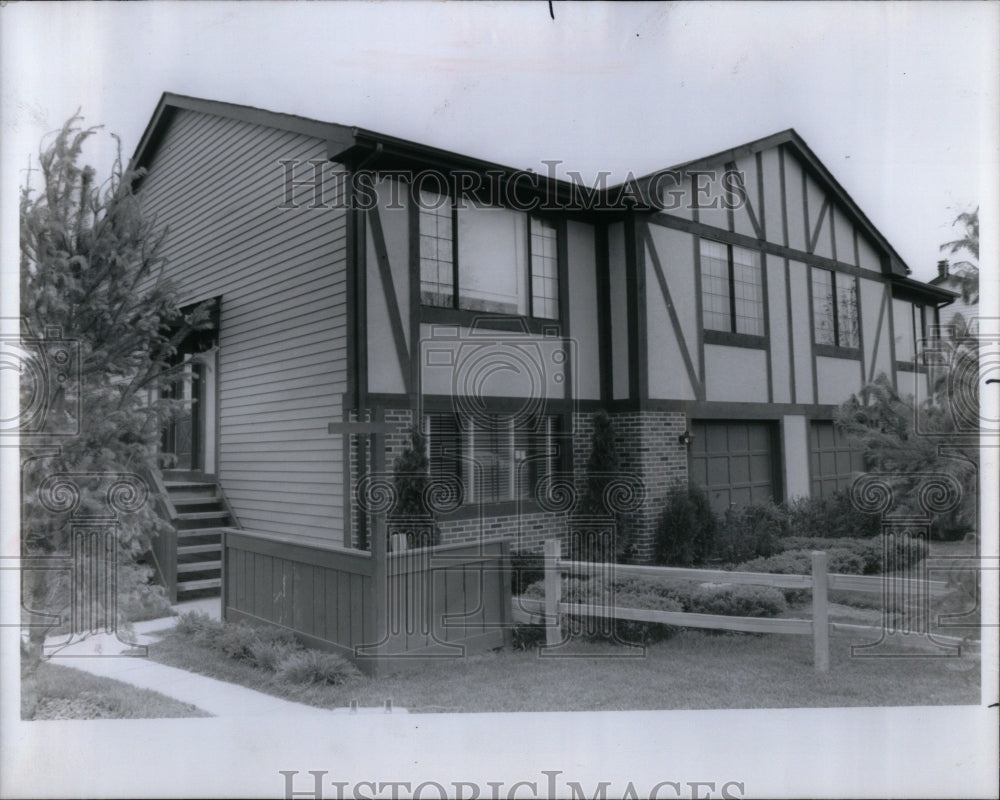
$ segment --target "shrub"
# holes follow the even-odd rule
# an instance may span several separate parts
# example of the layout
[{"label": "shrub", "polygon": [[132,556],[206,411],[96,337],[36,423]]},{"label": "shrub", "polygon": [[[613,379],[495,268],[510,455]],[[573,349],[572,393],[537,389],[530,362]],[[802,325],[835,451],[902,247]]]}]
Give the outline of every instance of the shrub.
[{"label": "shrub", "polygon": [[266,641],[258,639],[249,644],[249,661],[256,667],[271,672],[276,672],[280,664],[299,648],[296,644],[277,641]]},{"label": "shrub", "polygon": [[732,508],[728,509],[716,532],[714,554],[718,558],[729,563],[737,563],[758,557],[766,557],[781,551],[780,539],[788,532],[788,517],[783,508],[771,503]]},{"label": "shrub", "polygon": [[300,684],[315,683],[338,685],[343,683],[359,674],[356,668],[339,655],[313,650],[302,650],[289,655],[278,664],[276,673],[279,678],[287,682]]},{"label": "shrub", "polygon": [[691,592],[689,603],[689,610],[696,613],[749,617],[770,617],[775,616],[787,610],[787,603],[781,591],[772,587],[724,584],[725,585],[700,585]]},{"label": "shrub", "polygon": [[536,624],[518,624],[513,627],[512,634],[512,645],[515,650],[530,650],[545,643],[546,637],[546,630],[544,625]]},{"label": "shrub", "polygon": [[654,544],[654,562],[661,565],[680,566],[689,566],[702,563],[712,551],[717,525],[717,521],[704,490],[696,486],[675,485],[668,493],[663,510],[658,519]]},{"label": "shrub", "polygon": [[864,513],[855,508],[849,493],[844,490],[839,490],[824,498],[812,497],[795,499],[786,504],[788,511],[788,526],[791,535],[815,538],[873,538],[881,532],[881,517],[877,514]]},{"label": "shrub", "polygon": [[218,638],[217,646],[226,657],[236,660],[252,661],[252,646],[260,640],[254,628],[242,623],[225,625]]},{"label": "shrub", "polygon": [[544,575],[544,558],[541,553],[521,551],[512,553],[510,557],[511,571],[511,591],[515,596],[520,595],[532,584],[543,579]]}]

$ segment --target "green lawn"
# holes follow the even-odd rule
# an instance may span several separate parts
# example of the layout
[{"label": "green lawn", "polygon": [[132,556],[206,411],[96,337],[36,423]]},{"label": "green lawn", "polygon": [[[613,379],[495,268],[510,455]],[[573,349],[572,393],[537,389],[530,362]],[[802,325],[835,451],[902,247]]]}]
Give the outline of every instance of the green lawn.
[{"label": "green lawn", "polygon": [[80,719],[142,719],[175,717],[206,717],[210,715],[191,705],[172,699],[153,691],[138,688],[112,679],[95,676],[79,670],[49,662],[41,662],[32,673],[21,676],[21,717],[25,720]]},{"label": "green lawn", "polygon": [[644,656],[622,659],[623,649],[603,643],[573,642],[558,658],[540,658],[533,652],[505,650],[437,664],[411,672],[374,679],[360,677],[340,686],[287,686],[248,664],[230,660],[174,632],[150,647],[150,656],[155,660],[290,699],[323,707],[343,707],[356,700],[360,706],[378,706],[389,700],[412,711],[450,711],[483,712],[537,711],[946,705],[978,704],[980,700],[979,654],[950,658],[911,657],[901,658],[851,658],[848,646],[858,638],[837,636],[831,641],[831,667],[826,675],[813,670],[811,638],[805,636],[714,634],[687,630],[670,640],[648,647]]}]

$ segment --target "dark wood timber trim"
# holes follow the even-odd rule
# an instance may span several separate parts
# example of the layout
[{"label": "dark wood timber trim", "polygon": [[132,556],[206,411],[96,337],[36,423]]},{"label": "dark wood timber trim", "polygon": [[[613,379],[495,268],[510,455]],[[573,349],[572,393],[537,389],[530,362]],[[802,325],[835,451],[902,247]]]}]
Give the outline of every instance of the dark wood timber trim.
[{"label": "dark wood timber trim", "polygon": [[891,286],[887,284],[884,288],[889,301],[888,316],[889,332],[890,354],[890,376],[893,387],[897,385],[897,381],[896,366],[897,362],[896,357],[895,332],[895,314],[891,303],[892,295],[892,291]]},{"label": "dark wood timber trim", "polygon": [[641,390],[645,382],[640,380],[640,374],[645,371],[645,362],[641,359],[645,338],[639,339],[645,332],[645,326],[639,323],[645,321],[645,315],[641,310],[639,281],[640,277],[639,261],[640,245],[637,235],[635,213],[629,213],[624,222],[624,234],[626,285],[629,376],[629,397],[642,404],[643,394]]},{"label": "dark wood timber trim", "polygon": [[[652,398],[648,402],[644,410],[686,412],[691,419],[746,420],[765,420],[780,421],[784,415],[801,415],[811,419],[832,420],[837,406],[830,404],[807,404],[758,402],[750,403],[715,401],[694,401],[658,399]],[[626,400],[612,401],[606,409],[611,413],[633,412],[640,410],[634,404]],[[591,408],[589,403],[586,408]]]},{"label": "dark wood timber trim", "polygon": [[814,403],[818,403],[818,374],[816,356],[815,329],[813,293],[812,267],[807,265],[807,292],[809,315],[809,330],[808,337],[810,349],[810,357],[812,388],[812,399]]},{"label": "dark wood timber trim", "polygon": [[651,224],[683,231],[722,242],[762,251],[768,254],[803,262],[808,264],[843,273],[865,277],[882,282],[887,279],[885,274],[843,263],[826,257],[803,251],[772,242],[758,240],[752,237],[666,214],[660,213],[648,216],[647,221]]},{"label": "dark wood timber trim", "polygon": [[757,176],[758,195],[757,204],[759,211],[759,226],[758,235],[761,240],[767,240],[767,227],[765,199],[764,174],[762,160],[762,154],[759,150],[755,155],[755,161]]},{"label": "dark wood timber trim", "polygon": [[[819,239],[826,216],[830,207],[830,199],[828,195],[824,200],[819,212],[816,224],[809,239],[808,248],[810,254],[814,252]],[[834,261],[836,260],[834,255]]]},{"label": "dark wood timber trim", "polygon": [[860,280],[855,277],[855,295],[857,299],[857,308],[858,342],[860,375],[861,385],[865,385],[866,367],[865,330],[863,308],[863,301]]},{"label": "dark wood timber trim", "polygon": [[878,316],[873,347],[871,353],[871,359],[868,370],[868,376],[867,381],[872,383],[878,359],[878,353],[887,304],[890,292],[883,290]]},{"label": "dark wood timber trim", "polygon": [[597,299],[597,318],[599,341],[600,391],[603,402],[610,402],[613,397],[612,342],[610,299],[610,273],[608,231],[605,225],[595,227],[596,266],[598,294]]},{"label": "dark wood timber trim", "polygon": [[699,384],[703,394],[698,398],[704,400],[707,391],[706,380],[706,369],[704,339],[704,323],[702,285],[702,269],[700,257],[700,238],[692,235],[693,251],[693,259],[695,274],[696,334],[696,347],[698,358],[698,366]]},{"label": "dark wood timber trim", "polygon": [[487,312],[431,306],[421,306],[419,314],[420,322],[441,325],[451,325],[459,327],[506,331],[511,332],[526,332],[538,334],[561,334],[561,327],[558,321],[546,319],[498,314]]},{"label": "dark wood timber trim", "polygon": [[789,247],[788,217],[785,166],[785,147],[778,147],[778,154],[780,190],[782,221],[782,240],[785,248]]},{"label": "dark wood timber trim", "polygon": [[786,304],[787,336],[789,367],[790,397],[792,403],[796,403],[796,385],[794,339],[793,326],[793,314],[791,296],[790,263],[788,258],[784,258],[785,296]]},{"label": "dark wood timber trim", "polygon": [[[747,213],[752,227],[757,238],[761,240],[765,238],[762,226],[757,217],[743,178],[743,173],[739,171],[735,162],[731,162],[726,168],[735,174],[740,199]],[[759,171],[760,153],[756,153],[755,162],[758,169],[758,186],[759,188],[760,176]],[[730,226],[731,230],[735,231],[735,219]]]},{"label": "dark wood timber trim", "polygon": [[767,396],[768,402],[773,402],[772,352],[770,330],[770,315],[768,271],[769,267],[767,255],[760,253],[762,285],[763,318],[764,326],[764,338],[767,344],[765,351],[766,357],[766,370]]},{"label": "dark wood timber trim", "polygon": [[768,340],[766,336],[761,336],[708,329],[704,331],[704,344],[726,346],[766,350],[768,346]]},{"label": "dark wood timber trim", "polygon": [[[557,280],[559,324],[559,329],[564,339],[563,347],[564,359],[563,365],[564,385],[564,394],[566,401],[574,400],[574,370],[576,366],[573,362],[573,353],[566,338],[572,335],[571,331],[568,247],[568,236],[567,223],[565,219],[558,221],[556,227],[557,245]],[[530,220],[527,240],[531,241]],[[529,257],[528,271],[530,276],[531,266]]]},{"label": "dark wood timber trim", "polygon": [[391,330],[398,360],[400,373],[407,393],[412,392],[410,354],[408,347],[390,264],[378,207],[373,207],[367,212],[374,248]]},{"label": "dark wood timber trim", "polygon": [[862,357],[860,348],[853,348],[814,343],[814,352],[818,356],[837,358],[860,361]]},{"label": "dark wood timber trim", "polygon": [[414,192],[410,191],[407,210],[409,272],[409,296],[410,365],[410,391],[414,401],[411,405],[416,409],[416,400],[421,390],[421,350],[420,346],[421,298],[421,288],[419,230],[419,208],[413,198]]},{"label": "dark wood timber trim", "polygon": [[[642,243],[648,250],[651,261],[668,313],[674,333],[694,395],[700,399],[704,399],[704,388],[700,381],[690,355],[682,327],[679,320],[656,248],[654,241],[648,226],[642,223],[641,228]],[[643,371],[648,371],[648,361]]]}]

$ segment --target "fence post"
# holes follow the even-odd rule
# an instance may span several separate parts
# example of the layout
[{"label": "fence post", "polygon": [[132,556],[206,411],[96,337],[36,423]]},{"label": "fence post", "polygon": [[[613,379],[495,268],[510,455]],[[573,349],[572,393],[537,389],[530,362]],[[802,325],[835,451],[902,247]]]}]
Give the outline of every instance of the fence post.
[{"label": "fence post", "polygon": [[828,557],[826,552],[816,551],[812,553],[812,614],[814,645],[814,661],[815,669],[820,672],[827,672],[829,668],[829,619],[828,596]]},{"label": "fence post", "polygon": [[561,542],[557,539],[544,541],[544,566],[545,612],[548,619],[546,627],[546,644],[551,647],[559,645],[563,641],[559,619],[559,610],[561,587],[561,573],[558,563],[561,553]]}]

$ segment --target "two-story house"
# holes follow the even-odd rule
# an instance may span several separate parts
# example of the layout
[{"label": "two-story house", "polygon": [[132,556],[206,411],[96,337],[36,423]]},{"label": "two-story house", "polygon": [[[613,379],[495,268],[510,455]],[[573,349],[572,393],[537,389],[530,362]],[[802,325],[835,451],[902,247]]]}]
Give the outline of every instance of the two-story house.
[{"label": "two-story house", "polygon": [[[637,552],[648,559],[662,498],[676,481],[705,485],[715,507],[825,493],[844,486],[862,464],[831,424],[833,408],[882,372],[904,392],[921,394],[928,387],[917,344],[954,294],[909,278],[906,264],[801,138],[792,129],[613,187],[585,187],[366,130],[168,93],[162,98],[135,153],[134,164],[149,170],[138,188],[144,207],[166,226],[167,275],[181,288],[185,304],[212,301],[215,325],[189,348],[189,378],[178,390],[194,400],[191,421],[167,438],[184,472],[166,473],[181,529],[236,527],[276,552],[285,547],[312,552],[365,546],[370,522],[358,511],[357,484],[373,462],[366,438],[329,434],[329,422],[380,421],[388,425],[386,466],[405,448],[413,424],[425,433],[431,473],[458,485],[458,495],[435,511],[442,542],[473,542],[504,536],[524,551],[565,532],[566,511],[546,503],[538,488],[557,473],[582,475],[589,454],[594,412],[604,408],[615,423],[623,471],[639,479],[645,495],[636,519]],[[192,543],[182,572],[196,589],[218,583],[217,573],[197,569],[198,553],[211,552],[211,538]],[[198,506],[199,486],[215,484],[229,507]]]}]

